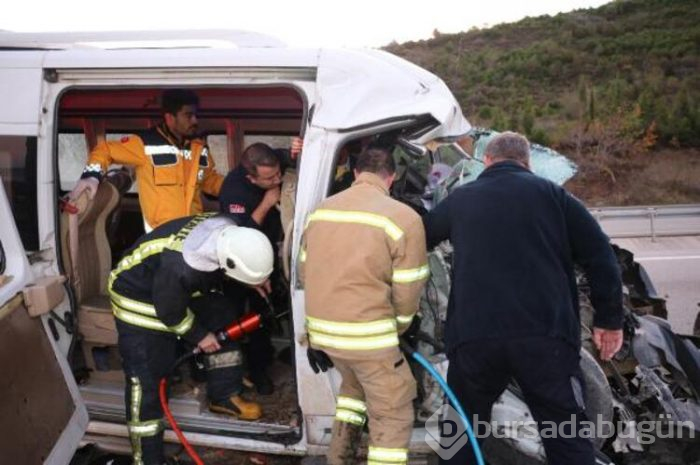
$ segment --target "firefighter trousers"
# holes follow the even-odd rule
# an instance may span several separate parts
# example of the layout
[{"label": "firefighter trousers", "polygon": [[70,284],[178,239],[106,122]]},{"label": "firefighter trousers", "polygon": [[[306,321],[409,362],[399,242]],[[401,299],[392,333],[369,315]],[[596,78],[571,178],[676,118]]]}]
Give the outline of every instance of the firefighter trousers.
[{"label": "firefighter trousers", "polygon": [[[336,432],[342,430],[348,424],[361,428],[367,419],[369,431],[368,465],[399,465],[407,463],[408,447],[412,431],[414,419],[413,401],[416,396],[416,383],[407,361],[397,347],[381,358],[359,359],[347,358],[334,354],[331,358],[336,368],[342,376],[342,380],[336,408],[336,414],[333,427]],[[347,447],[355,449],[357,444],[331,444],[331,451],[339,451]],[[348,455],[341,452],[337,454],[329,454],[329,465],[344,463],[331,455]],[[338,441],[347,435],[334,434],[332,441]]]},{"label": "firefighter trousers", "polygon": [[[126,379],[125,396],[126,418],[132,446],[134,465],[160,465],[165,463],[163,448],[163,413],[160,402],[158,389],[161,378],[168,376],[177,358],[179,341],[174,334],[141,328],[116,320],[119,337],[118,344]],[[239,344],[234,341],[226,341],[219,352],[203,356],[207,381],[207,394],[210,400],[219,401],[242,391],[242,378],[241,355]],[[237,316],[228,302],[221,294],[212,293],[190,301],[190,307],[206,328],[212,330],[219,329],[234,320]]]}]

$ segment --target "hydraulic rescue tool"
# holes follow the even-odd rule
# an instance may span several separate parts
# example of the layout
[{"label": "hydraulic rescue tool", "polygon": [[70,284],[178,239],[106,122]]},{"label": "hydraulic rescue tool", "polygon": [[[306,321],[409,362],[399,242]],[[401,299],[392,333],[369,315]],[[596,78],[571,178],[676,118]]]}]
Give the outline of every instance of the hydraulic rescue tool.
[{"label": "hydraulic rescue tool", "polygon": [[[260,328],[263,324],[263,317],[260,313],[251,312],[233,322],[226,327],[214,333],[218,341],[222,342],[238,340]],[[166,417],[172,428],[188,454],[197,465],[204,465],[204,463],[190,444],[180,429],[171,412],[168,405],[167,390],[167,380],[169,375],[160,379],[159,388],[159,395],[162,408]],[[276,324],[278,319],[287,314],[287,312],[277,314],[274,307],[266,295],[264,299],[268,308],[265,313],[266,319],[272,325]],[[197,347],[179,358],[173,365],[169,373],[173,373],[177,367],[190,358],[200,353],[200,349]]]}]

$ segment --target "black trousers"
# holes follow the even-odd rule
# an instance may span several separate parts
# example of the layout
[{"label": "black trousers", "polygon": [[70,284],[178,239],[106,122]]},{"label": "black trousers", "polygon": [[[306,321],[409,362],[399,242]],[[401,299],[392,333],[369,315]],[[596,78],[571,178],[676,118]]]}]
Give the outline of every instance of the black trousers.
[{"label": "black trousers", "polygon": [[[247,363],[249,372],[254,379],[266,372],[267,367],[272,363],[274,355],[274,348],[271,341],[271,335],[268,327],[264,326],[245,338],[247,343],[243,344],[243,349]],[[254,291],[249,290],[248,295],[250,310],[262,314],[267,310],[265,301]]]},{"label": "black trousers", "polygon": [[[561,339],[540,337],[510,340],[491,340],[465,343],[449,354],[448,384],[460,401],[471,421],[477,435],[483,435],[486,430],[484,422],[491,422],[491,408],[511,380],[515,380],[521,388],[524,398],[541,432],[548,431],[542,439],[549,465],[594,465],[594,451],[592,442],[579,434],[582,426],[581,422],[587,421],[584,411],[584,398],[585,388],[579,364],[579,349]],[[441,464],[477,464],[471,447],[468,443],[449,459],[441,459]],[[442,444],[458,443],[446,434],[443,428]],[[477,433],[475,425],[483,424]],[[548,434],[554,430],[556,424],[556,434]]]},{"label": "black trousers", "polygon": [[[125,396],[126,417],[130,435],[135,465],[160,465],[166,462],[163,452],[163,413],[160,402],[158,389],[161,378],[168,376],[177,358],[179,341],[174,334],[140,328],[117,320],[117,327],[119,335],[118,344],[126,379]],[[239,343],[235,341],[226,341],[218,353],[204,356],[206,370],[208,399],[216,401],[238,393],[242,390],[242,369]],[[202,325],[212,331],[222,328],[233,321],[238,317],[238,311],[227,297],[216,293],[209,293],[190,302],[190,307]]]}]

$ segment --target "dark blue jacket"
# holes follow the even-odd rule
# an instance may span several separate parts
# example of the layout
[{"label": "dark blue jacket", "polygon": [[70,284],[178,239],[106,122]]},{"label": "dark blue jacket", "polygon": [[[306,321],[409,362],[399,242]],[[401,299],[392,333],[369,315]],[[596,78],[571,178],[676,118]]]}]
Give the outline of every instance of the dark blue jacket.
[{"label": "dark blue jacket", "polygon": [[254,228],[262,231],[270,240],[274,247],[282,233],[279,212],[276,208],[271,209],[266,216],[262,225],[258,225],[253,219],[251,215],[260,204],[265,194],[264,189],[252,183],[247,177],[247,171],[240,165],[228,173],[223,182],[219,195],[220,211],[228,214],[235,219],[237,223],[243,226]]},{"label": "dark blue jacket", "polygon": [[594,325],[601,328],[618,329],[622,327],[623,309],[620,271],[607,237],[581,202],[557,185],[535,175],[515,162],[505,161],[491,166],[482,173],[477,180],[456,189],[424,218],[429,249],[448,238],[454,246],[453,277],[447,314],[446,339],[448,353],[464,342],[482,339],[546,336],[560,337],[578,347],[580,343],[579,309],[574,270],[575,263],[583,268],[590,283],[592,303],[596,311]]}]

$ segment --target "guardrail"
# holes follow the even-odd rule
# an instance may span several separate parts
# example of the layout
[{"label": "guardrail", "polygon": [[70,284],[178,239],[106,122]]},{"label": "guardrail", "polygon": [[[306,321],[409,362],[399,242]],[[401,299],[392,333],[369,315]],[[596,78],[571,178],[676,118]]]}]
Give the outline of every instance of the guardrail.
[{"label": "guardrail", "polygon": [[700,235],[700,204],[690,204],[688,205],[638,206],[624,207],[608,207],[590,208],[589,210],[609,236],[621,238],[628,237],[650,237],[654,242],[657,237],[674,236]]}]

